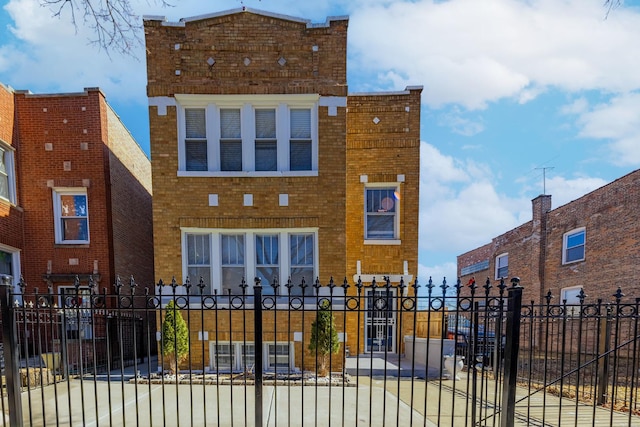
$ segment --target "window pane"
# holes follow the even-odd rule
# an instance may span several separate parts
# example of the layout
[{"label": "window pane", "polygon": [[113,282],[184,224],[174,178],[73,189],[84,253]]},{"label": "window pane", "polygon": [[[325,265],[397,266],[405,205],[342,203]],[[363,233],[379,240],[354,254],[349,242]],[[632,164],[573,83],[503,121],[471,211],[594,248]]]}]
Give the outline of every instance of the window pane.
[{"label": "window pane", "polygon": [[192,284],[191,293],[195,295],[199,295],[200,291],[196,285],[199,284],[200,278],[202,278],[205,285],[203,292],[204,295],[208,295],[212,294],[212,289],[210,281],[210,267],[206,266],[189,266],[187,272],[189,278]]},{"label": "window pane", "polygon": [[256,238],[256,261],[258,265],[278,265],[278,235],[258,235]]},{"label": "window pane", "polygon": [[7,164],[6,157],[6,150],[0,148],[0,174],[7,174],[7,169],[6,162]]},{"label": "window pane", "polygon": [[581,232],[574,234],[567,237],[567,247],[571,248],[580,245],[584,245],[584,238],[585,234],[584,232]]},{"label": "window pane", "polygon": [[290,109],[290,137],[293,139],[311,139],[311,109]]},{"label": "window pane", "polygon": [[241,139],[241,132],[240,109],[220,109],[220,130],[221,138],[226,139]]},{"label": "window pane", "polygon": [[7,252],[1,251],[0,252],[0,274],[10,275],[12,276],[13,275],[12,268],[12,254]]},{"label": "window pane", "polygon": [[216,344],[213,344],[214,362],[214,366],[217,370],[222,371],[230,371],[235,369],[235,345],[228,343],[220,343]]},{"label": "window pane", "polygon": [[248,344],[241,344],[241,360],[240,362],[241,366],[241,370],[246,371],[250,370],[254,368],[255,362],[255,345],[247,343]]},{"label": "window pane", "polygon": [[185,109],[185,116],[186,138],[202,139],[206,138],[205,109]]},{"label": "window pane", "polygon": [[9,180],[7,175],[2,173],[0,173],[0,197],[1,197],[8,200],[9,198]]},{"label": "window pane", "polygon": [[312,170],[312,146],[311,141],[290,141],[290,170],[295,171],[308,170]]},{"label": "window pane", "polygon": [[205,234],[200,235],[198,234],[187,234],[188,257],[187,261],[189,265],[209,265],[210,261],[210,256],[209,235]]},{"label": "window pane", "polygon": [[584,246],[579,246],[577,247],[568,249],[567,251],[566,260],[567,262],[580,260],[584,259]]},{"label": "window pane", "polygon": [[60,195],[61,215],[64,217],[87,217],[86,195]]},{"label": "window pane", "polygon": [[205,171],[208,169],[207,154],[207,140],[196,140],[194,141],[186,141],[185,144],[186,166],[186,170],[191,171]]},{"label": "window pane", "polygon": [[[224,295],[229,294],[229,289],[232,295],[242,295],[243,293],[242,287],[240,286],[245,276],[245,272],[244,267],[222,267],[222,290]],[[245,292],[249,293],[251,291],[247,288]]]},{"label": "window pane", "polygon": [[277,171],[277,145],[276,141],[256,141],[255,146],[255,169],[258,171]]},{"label": "window pane", "polygon": [[242,141],[221,141],[220,146],[220,151],[221,171],[242,171]]},{"label": "window pane", "polygon": [[300,235],[290,235],[291,266],[313,265],[313,246],[314,248],[313,239],[313,235],[309,234],[304,234]]},{"label": "window pane", "polygon": [[255,114],[256,138],[263,139],[276,139],[276,118],[275,109],[256,109]]},{"label": "window pane", "polygon": [[227,265],[244,266],[244,235],[222,235],[221,242],[222,246],[221,250],[222,256],[222,264]]},{"label": "window pane", "polygon": [[63,234],[63,240],[76,241],[88,241],[88,222],[86,219],[74,218],[62,218]]},{"label": "window pane", "polygon": [[395,190],[394,188],[388,188],[384,189],[368,189],[366,193],[367,195],[367,212],[395,212],[396,199],[394,194]]},{"label": "window pane", "polygon": [[369,214],[367,217],[367,238],[394,238],[394,231],[395,217],[392,215],[376,215]]}]

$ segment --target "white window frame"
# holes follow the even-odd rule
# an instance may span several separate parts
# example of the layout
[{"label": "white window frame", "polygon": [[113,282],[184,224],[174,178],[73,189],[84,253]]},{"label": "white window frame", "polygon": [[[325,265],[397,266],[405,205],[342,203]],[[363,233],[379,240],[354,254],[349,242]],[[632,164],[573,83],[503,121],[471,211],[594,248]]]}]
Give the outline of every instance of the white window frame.
[{"label": "white window frame", "polygon": [[[72,298],[76,295],[76,290],[75,286],[58,286],[58,307],[63,307],[62,312],[67,317],[65,333],[76,330],[78,333],[78,339],[83,339],[85,340],[93,338],[93,326],[91,321],[92,317],[91,306],[91,291],[89,287],[81,285],[78,289],[78,295],[83,298],[82,303],[76,308],[72,306],[66,306],[66,298]],[[79,319],[82,323],[82,326],[75,324]]]},{"label": "white window frame", "polygon": [[[580,305],[580,301],[578,297],[579,292],[583,289],[583,286],[579,285],[578,286],[574,286],[562,288],[560,292],[560,303],[563,304],[566,299],[567,312],[567,316],[572,317],[580,315],[580,311],[579,307]],[[576,295],[573,295],[568,298],[566,294],[570,292]]]},{"label": "white window frame", "polygon": [[[584,261],[586,258],[586,227],[581,227],[572,230],[568,232],[563,234],[562,257],[562,264],[569,264]],[[573,260],[567,260],[567,251],[572,248],[568,248],[568,239],[573,236],[580,233],[583,233],[583,245],[582,243],[583,251],[582,258]]]},{"label": "white window frame", "polygon": [[[272,341],[270,342],[265,342],[263,345],[264,365],[264,369],[268,371],[286,372],[290,370],[293,371],[295,368],[295,353],[294,342],[290,341]],[[287,345],[289,349],[288,356],[288,367],[277,367],[270,363],[270,356],[269,349],[271,345]]]},{"label": "white window frame", "polygon": [[[508,253],[503,253],[495,257],[495,279],[498,280],[502,278],[507,278],[509,273],[508,272],[509,265],[508,258]],[[505,275],[501,275],[500,276],[499,271],[501,267],[500,265],[500,261],[505,258],[507,259],[507,264],[506,266],[507,270],[507,274]]]},{"label": "white window frame", "polygon": [[[77,188],[53,188],[53,202],[54,224],[55,240],[56,244],[90,244],[89,204],[87,190],[87,189],[83,187]],[[62,207],[60,197],[66,195],[81,195],[85,197],[87,210],[86,214],[87,232],[87,240],[64,240],[64,232],[62,224]]]},{"label": "white window frame", "polygon": [[[187,236],[191,234],[208,234],[210,238],[210,283],[212,292],[217,290],[220,295],[222,280],[222,267],[221,236],[231,234],[235,235],[244,234],[245,238],[245,278],[248,286],[246,290],[246,294],[252,294],[257,263],[256,256],[256,235],[278,235],[278,249],[280,293],[284,295],[288,291],[283,287],[287,282],[291,269],[291,259],[289,239],[290,235],[309,234],[314,235],[313,258],[313,278],[305,278],[306,283],[310,286],[319,274],[318,228],[270,229],[212,229],[190,228],[181,228],[182,249],[183,281],[188,277],[188,257]],[[192,287],[192,295],[198,295],[199,289]],[[192,285],[196,283],[199,278],[190,278]],[[270,284],[262,283],[263,288]],[[294,283],[295,287],[300,283]]]},{"label": "white window frame", "polygon": [[401,212],[400,199],[396,199],[394,223],[394,234],[393,238],[386,239],[374,238],[367,238],[367,218],[368,214],[367,209],[367,191],[372,190],[388,188],[393,188],[396,193],[400,191],[400,182],[394,182],[392,183],[369,183],[364,186],[364,200],[363,207],[364,221],[363,220],[364,229],[363,227],[364,245],[401,245],[400,232],[400,218]]},{"label": "white window frame", "polygon": [[15,163],[15,149],[9,145],[4,143],[0,140],[0,155],[3,156],[6,172],[0,172],[0,174],[6,176],[8,187],[8,197],[0,196],[0,200],[8,201],[11,204],[16,205],[16,186]]},{"label": "white window frame", "polygon": [[20,259],[20,250],[16,248],[6,245],[0,243],[0,251],[7,253],[11,255],[11,269],[12,283],[14,287],[14,292],[20,295],[19,281],[21,276]]},{"label": "white window frame", "polygon": [[[263,177],[286,176],[318,176],[318,94],[280,95],[222,95],[176,94],[178,138],[178,176],[191,177]],[[255,171],[255,109],[276,108],[277,171]],[[222,171],[220,161],[220,109],[239,108],[241,113],[242,165],[242,171]],[[185,111],[189,108],[205,108],[208,171],[186,171],[185,138],[186,134],[185,121]],[[312,153],[311,170],[290,171],[290,109],[311,109],[311,135]]]}]

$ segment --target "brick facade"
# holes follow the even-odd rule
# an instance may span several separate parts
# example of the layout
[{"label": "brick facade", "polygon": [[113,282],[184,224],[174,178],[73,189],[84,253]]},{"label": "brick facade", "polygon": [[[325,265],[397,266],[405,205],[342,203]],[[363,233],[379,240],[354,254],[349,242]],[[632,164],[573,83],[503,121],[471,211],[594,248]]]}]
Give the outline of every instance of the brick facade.
[{"label": "brick facade", "polygon": [[[392,276],[397,281],[402,275],[408,282],[417,272],[417,241],[419,162],[420,88],[411,88],[399,93],[348,95],[346,75],[347,18],[332,18],[323,24],[313,24],[301,19],[244,9],[184,19],[177,23],[168,23],[161,17],[146,17],[144,21],[146,44],[153,186],[154,190],[153,211],[156,280],[186,279],[186,262],[183,254],[184,236],[189,230],[223,232],[242,230],[313,230],[317,239],[316,275],[324,285],[333,277],[340,285],[345,277],[351,284],[359,272],[364,279]],[[272,174],[209,172],[181,172],[180,119],[182,100],[241,100],[246,103],[280,99],[284,102],[295,102],[297,96],[314,99],[317,124],[317,167],[306,174],[284,172]],[[366,245],[364,237],[364,175],[368,175],[368,182],[397,186],[400,200],[398,243]],[[350,319],[347,328],[348,345],[354,353],[358,334],[362,335],[364,326]],[[307,331],[313,318],[306,318],[304,326],[293,318],[290,331]],[[216,328],[212,318],[205,318],[205,328],[212,337]],[[296,360],[301,360],[302,345],[296,343]],[[245,196],[252,195],[252,204],[245,206]],[[253,273],[248,271],[249,285],[253,284]],[[209,357],[207,348],[203,357],[206,365]],[[191,331],[193,343],[199,331]],[[289,202],[280,204],[282,194]],[[219,282],[211,284],[216,289],[221,289]],[[281,337],[288,342],[294,337]]]},{"label": "brick facade", "polygon": [[[71,286],[77,274],[84,286],[92,274],[98,282],[97,292],[105,288],[112,292],[117,275],[127,278],[134,274],[138,282],[153,285],[153,263],[150,178],[150,162],[107,103],[101,91],[95,87],[80,93],[38,95],[21,90],[15,93],[16,133],[20,142],[20,150],[17,157],[20,204],[24,211],[24,250],[22,254],[22,273],[28,286],[45,290],[47,286]],[[54,203],[55,191],[70,188],[86,191],[88,216],[89,242],[78,244],[61,243],[56,241],[54,226]]]},{"label": "brick facade", "polygon": [[[533,200],[533,220],[526,223],[504,234],[493,239],[491,243],[458,256],[458,274],[465,285],[473,275],[483,285],[486,275],[495,286],[495,260],[497,255],[509,253],[508,277],[519,276],[524,289],[523,301],[541,301],[550,290],[556,303],[561,302],[562,288],[582,287],[591,302],[599,298],[609,302],[619,286],[626,295],[637,295],[640,290],[636,282],[640,272],[640,232],[637,226],[639,220],[640,170],[637,170],[561,207],[551,210],[551,196],[540,196]],[[585,230],[584,260],[572,262],[563,262],[564,237],[566,233],[581,229]],[[488,268],[468,274],[462,274],[462,269],[483,260],[489,260]]]}]

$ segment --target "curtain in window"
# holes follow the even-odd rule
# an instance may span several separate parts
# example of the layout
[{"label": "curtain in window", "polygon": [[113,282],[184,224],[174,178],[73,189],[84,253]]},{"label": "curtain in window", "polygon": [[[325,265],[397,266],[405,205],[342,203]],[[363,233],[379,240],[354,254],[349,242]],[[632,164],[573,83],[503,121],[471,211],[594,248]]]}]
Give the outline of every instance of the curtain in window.
[{"label": "curtain in window", "polygon": [[7,162],[6,158],[8,155],[4,149],[0,148],[0,197],[7,199],[9,199],[9,180],[7,166]]},{"label": "curtain in window", "polygon": [[273,292],[273,288],[267,285],[272,283],[275,278],[279,278],[279,260],[278,235],[256,235],[256,276],[261,279],[263,290],[263,294],[268,294]]},{"label": "curtain in window", "polygon": [[258,171],[277,171],[277,152],[276,129],[276,118],[275,109],[257,109],[255,112],[256,139],[255,146],[255,169]]},{"label": "curtain in window", "polygon": [[222,235],[221,239],[222,289],[224,294],[228,294],[230,290],[232,295],[242,295],[242,290],[241,286],[242,281],[245,277],[245,248],[244,235]]},{"label": "curtain in window", "polygon": [[[189,234],[187,237],[187,259],[188,269],[187,273],[193,285],[198,284],[201,277],[204,281],[205,286],[204,293],[209,295],[212,291],[211,285],[210,262],[210,238],[208,234]],[[192,293],[197,294],[201,291],[195,286],[191,288]]]},{"label": "curtain in window", "polygon": [[[290,236],[290,277],[294,286],[291,290],[292,295],[302,295],[302,290],[299,286],[304,278],[309,287],[315,279],[314,274],[314,247],[313,234],[296,234]],[[313,295],[312,287],[306,289],[306,295]]]},{"label": "curtain in window", "polygon": [[88,229],[87,200],[86,195],[60,194],[60,201],[62,228],[62,239],[66,241],[89,241]]},{"label": "curtain in window", "polygon": [[396,205],[397,201],[394,194],[396,188],[384,188],[380,189],[366,189],[366,238],[375,239],[393,239],[395,236],[395,219]]}]

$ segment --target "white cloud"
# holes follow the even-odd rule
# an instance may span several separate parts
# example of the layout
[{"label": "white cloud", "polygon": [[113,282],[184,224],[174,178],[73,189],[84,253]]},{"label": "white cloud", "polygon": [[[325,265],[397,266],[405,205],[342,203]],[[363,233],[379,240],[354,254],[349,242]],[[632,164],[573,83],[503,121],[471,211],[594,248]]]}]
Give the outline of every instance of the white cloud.
[{"label": "white cloud", "polygon": [[636,47],[640,34],[640,12],[630,8],[619,8],[606,19],[601,0],[544,0],[530,1],[508,0],[455,0],[445,1],[423,0],[410,2],[389,2],[371,5],[364,2],[353,12],[350,24],[350,39],[354,66],[360,72],[377,69],[381,83],[401,87],[406,84],[425,84],[424,101],[434,108],[449,103],[459,104],[471,109],[485,108],[489,102],[508,97],[523,102],[533,99],[548,86],[568,91],[597,90],[624,92],[640,87],[640,52]]},{"label": "white cloud", "polygon": [[601,139],[609,141],[607,155],[610,161],[619,166],[640,166],[640,93],[635,92],[613,97],[606,103],[597,105],[589,110],[582,111],[578,119],[578,124],[581,129],[578,135],[585,138]]},{"label": "white cloud", "polygon": [[556,176],[546,180],[547,194],[552,194],[552,201],[553,209],[568,203],[581,197],[588,193],[597,189],[607,184],[607,181],[599,178],[587,177],[579,177],[568,179],[561,176]]},{"label": "white cloud", "polygon": [[450,111],[443,114],[438,118],[438,124],[442,126],[448,126],[453,132],[461,135],[470,137],[482,132],[485,128],[481,119],[470,119],[463,116],[465,115],[459,108],[455,107]]},{"label": "white cloud", "polygon": [[488,242],[492,238],[518,225],[521,210],[531,210],[529,199],[514,199],[498,194],[492,182],[494,178],[488,166],[471,160],[460,160],[443,154],[435,147],[423,141],[421,153],[420,249],[427,251],[447,251],[459,253]]}]

